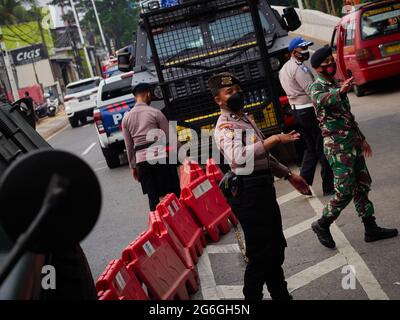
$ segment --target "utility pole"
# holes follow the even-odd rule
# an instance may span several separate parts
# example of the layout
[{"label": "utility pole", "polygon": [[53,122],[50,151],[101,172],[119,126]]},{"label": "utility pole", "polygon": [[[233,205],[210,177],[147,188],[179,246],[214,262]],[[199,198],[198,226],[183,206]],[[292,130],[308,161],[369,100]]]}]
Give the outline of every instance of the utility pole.
[{"label": "utility pole", "polygon": [[304,5],[302,0],[298,0],[298,5],[300,10],[304,10]]},{"label": "utility pole", "polygon": [[94,0],[92,0],[93,7],[94,11],[97,21],[101,36],[104,48],[105,49],[107,53],[109,53],[108,51],[108,47],[107,47],[105,38],[103,30],[98,13]]},{"label": "utility pole", "polygon": [[81,43],[83,47],[86,61],[89,71],[91,79],[92,78],[94,77],[93,70],[90,59],[88,53],[87,48],[85,44],[82,32],[80,25],[79,18],[77,14],[77,13],[74,2],[73,0],[70,0],[70,4],[74,15],[75,20],[78,30],[80,38]]},{"label": "utility pole", "polygon": [[0,52],[2,53],[5,66],[5,67],[9,81],[14,100],[14,102],[19,100],[20,99],[17,85],[15,80],[14,75],[12,68],[10,59],[5,44],[2,40],[2,34],[0,29]]}]

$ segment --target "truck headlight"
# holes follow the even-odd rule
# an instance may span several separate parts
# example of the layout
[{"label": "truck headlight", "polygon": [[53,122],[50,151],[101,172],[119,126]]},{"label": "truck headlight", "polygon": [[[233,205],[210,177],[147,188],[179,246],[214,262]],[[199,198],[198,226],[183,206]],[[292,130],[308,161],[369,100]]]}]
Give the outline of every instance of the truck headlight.
[{"label": "truck headlight", "polygon": [[274,57],[271,57],[270,60],[271,67],[273,71],[275,71],[279,70],[279,69],[281,65],[281,63],[279,59]]}]

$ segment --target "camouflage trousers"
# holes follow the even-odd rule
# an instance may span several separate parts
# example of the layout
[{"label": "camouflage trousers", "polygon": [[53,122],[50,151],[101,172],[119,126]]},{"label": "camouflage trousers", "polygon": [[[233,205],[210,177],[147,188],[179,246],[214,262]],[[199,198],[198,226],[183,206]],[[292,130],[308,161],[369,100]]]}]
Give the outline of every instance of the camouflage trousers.
[{"label": "camouflage trousers", "polygon": [[325,153],[334,173],[335,195],[325,207],[323,213],[324,216],[332,220],[336,220],[344,208],[353,200],[354,200],[356,210],[359,216],[363,218],[369,217],[374,215],[374,208],[373,203],[369,200],[368,195],[372,181],[366,163],[361,147],[357,146],[348,147],[343,150],[332,150],[329,146],[325,145]]}]

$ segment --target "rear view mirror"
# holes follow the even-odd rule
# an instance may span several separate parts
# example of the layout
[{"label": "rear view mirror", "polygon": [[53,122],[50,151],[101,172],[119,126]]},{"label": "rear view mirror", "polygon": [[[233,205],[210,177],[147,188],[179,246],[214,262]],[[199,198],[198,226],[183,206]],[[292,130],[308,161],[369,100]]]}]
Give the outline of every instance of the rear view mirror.
[{"label": "rear view mirror", "polygon": [[290,7],[284,9],[283,19],[285,20],[287,29],[289,31],[294,31],[301,27],[301,23],[302,24],[298,15],[295,9],[296,8]]},{"label": "rear view mirror", "polygon": [[42,150],[30,153],[16,161],[5,171],[0,181],[0,223],[10,240],[17,243],[15,247],[19,246],[21,251],[28,250],[37,253],[48,253],[79,243],[90,233],[97,221],[101,210],[101,190],[97,177],[91,168],[81,159],[67,152],[51,150]]}]

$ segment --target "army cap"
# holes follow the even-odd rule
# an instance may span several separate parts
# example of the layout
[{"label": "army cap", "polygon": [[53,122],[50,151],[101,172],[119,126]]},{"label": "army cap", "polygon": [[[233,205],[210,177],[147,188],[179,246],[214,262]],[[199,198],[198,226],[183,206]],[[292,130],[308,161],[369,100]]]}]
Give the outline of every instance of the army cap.
[{"label": "army cap", "polygon": [[318,68],[328,57],[332,55],[332,48],[328,45],[327,45],[322,48],[318,49],[313,55],[311,59],[311,64],[313,68]]},{"label": "army cap", "polygon": [[217,96],[220,89],[227,87],[230,87],[234,85],[241,85],[240,80],[234,75],[230,73],[226,72],[225,72],[215,75],[214,75],[208,80],[208,84],[213,96]]},{"label": "army cap", "polygon": [[146,83],[140,83],[133,87],[133,88],[132,92],[134,96],[138,95],[138,94],[146,92],[151,91],[151,87],[150,84]]}]

